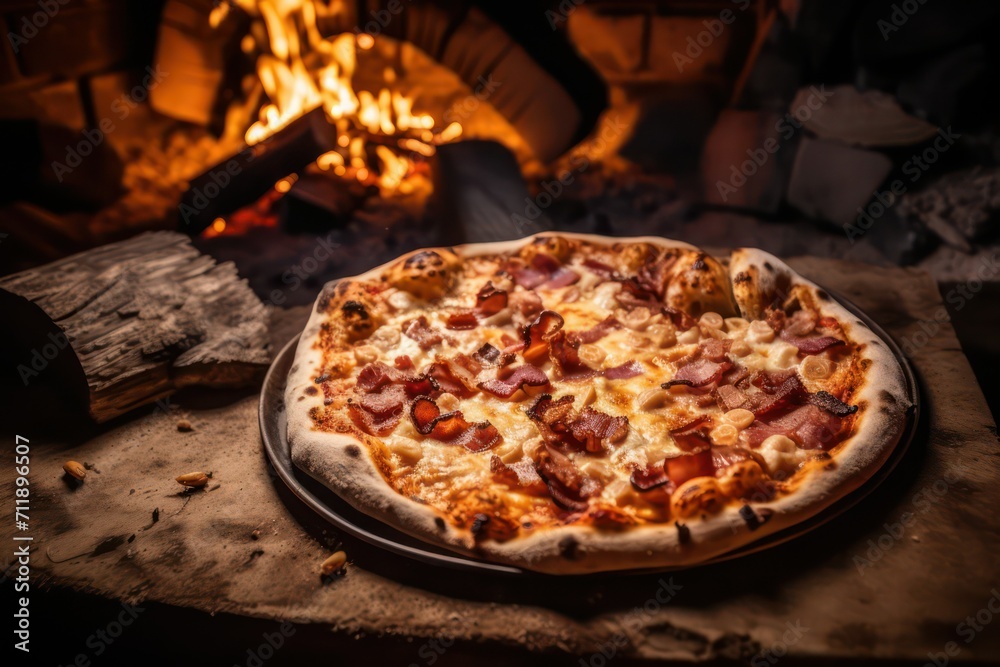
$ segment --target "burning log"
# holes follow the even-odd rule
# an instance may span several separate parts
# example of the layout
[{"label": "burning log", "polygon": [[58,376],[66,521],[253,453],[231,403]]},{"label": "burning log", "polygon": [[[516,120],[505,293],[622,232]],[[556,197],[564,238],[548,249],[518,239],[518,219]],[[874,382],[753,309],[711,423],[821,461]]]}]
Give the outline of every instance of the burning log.
[{"label": "burning log", "polygon": [[261,377],[270,360],[265,308],[230,263],[220,264],[199,253],[182,234],[155,231],[0,279],[0,304],[17,327],[8,328],[21,339],[4,348],[10,354],[16,346],[27,350],[15,364],[24,384],[53,380],[87,406],[91,418],[100,423],[163,398],[186,386],[243,387]]}]

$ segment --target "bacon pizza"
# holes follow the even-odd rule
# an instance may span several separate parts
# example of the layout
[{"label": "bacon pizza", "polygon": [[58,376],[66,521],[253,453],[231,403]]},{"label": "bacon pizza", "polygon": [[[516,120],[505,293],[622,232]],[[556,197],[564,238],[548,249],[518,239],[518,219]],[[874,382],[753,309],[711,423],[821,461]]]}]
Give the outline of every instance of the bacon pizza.
[{"label": "bacon pizza", "polygon": [[902,435],[910,405],[900,364],[879,337],[827,293],[766,252],[740,248],[721,261],[687,244],[656,238],[617,239],[573,234],[545,234],[516,241],[416,251],[357,277],[337,281],[324,287],[298,345],[285,396],[292,461],[361,511],[425,541],[485,559],[557,574],[689,565],[703,562],[810,518],[864,483],[886,460]]}]

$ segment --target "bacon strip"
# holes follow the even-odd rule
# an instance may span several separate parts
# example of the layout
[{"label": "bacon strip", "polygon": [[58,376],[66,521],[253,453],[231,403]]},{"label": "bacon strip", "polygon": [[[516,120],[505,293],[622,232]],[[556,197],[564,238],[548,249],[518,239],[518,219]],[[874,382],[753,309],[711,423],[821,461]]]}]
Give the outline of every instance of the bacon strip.
[{"label": "bacon strip", "polygon": [[460,398],[469,398],[477,392],[474,383],[474,378],[469,376],[449,360],[440,358],[429,367],[426,374],[436,382],[440,390],[454,395]]},{"label": "bacon strip", "polygon": [[539,475],[533,464],[526,459],[510,465],[504,463],[499,456],[493,455],[490,464],[491,472],[498,481],[512,487],[516,487],[525,492],[537,495],[545,492],[547,487],[544,481]]},{"label": "bacon strip", "polygon": [[684,312],[672,307],[664,306],[661,309],[662,314],[669,319],[678,328],[685,331],[697,325],[697,321],[691,316]]},{"label": "bacon strip", "polygon": [[[640,491],[646,491],[671,483],[663,462],[659,462],[648,466],[645,469],[635,470],[630,474],[630,481],[633,487]],[[672,485],[670,489],[672,492]]]},{"label": "bacon strip", "polygon": [[480,314],[486,316],[494,315],[507,306],[508,302],[508,296],[506,291],[498,289],[493,285],[491,281],[488,281],[477,295],[477,300],[476,311]]},{"label": "bacon strip", "polygon": [[391,385],[379,393],[365,393],[357,400],[348,400],[348,411],[352,420],[359,429],[371,435],[380,436],[386,436],[394,430],[401,420],[405,399],[405,395],[401,386]]},{"label": "bacon strip", "polygon": [[697,451],[683,454],[664,460],[664,467],[668,477],[672,483],[678,486],[691,479],[704,476],[715,476],[712,452],[709,448]]},{"label": "bacon strip", "polygon": [[519,390],[529,386],[536,388],[549,386],[549,380],[545,373],[533,365],[525,364],[515,369],[508,378],[487,380],[478,384],[479,388],[500,398],[509,399]]},{"label": "bacon strip", "polygon": [[403,323],[402,328],[402,333],[417,342],[421,349],[426,351],[445,340],[444,334],[429,324],[426,317],[422,315],[417,318],[409,320]]},{"label": "bacon strip", "polygon": [[610,380],[617,380],[633,378],[643,374],[644,370],[642,366],[639,362],[633,360],[619,366],[605,369],[603,372],[604,377]]},{"label": "bacon strip", "polygon": [[779,335],[782,339],[798,348],[799,352],[805,354],[818,354],[830,348],[847,344],[843,340],[830,336],[808,337],[802,337],[791,334],[788,329],[783,329]]},{"label": "bacon strip", "polygon": [[597,372],[587,366],[580,360],[578,352],[580,343],[572,338],[567,332],[558,331],[549,342],[549,354],[555,365],[559,368],[562,381],[582,381],[596,376]]},{"label": "bacon strip", "polygon": [[556,289],[569,286],[574,284],[580,280],[580,275],[571,269],[564,267],[560,267],[552,273],[547,282],[542,286],[549,289]]},{"label": "bacon strip", "polygon": [[471,311],[460,311],[449,315],[446,321],[446,328],[454,330],[469,330],[478,327],[478,319],[475,313]]},{"label": "bacon strip", "polygon": [[570,338],[581,343],[594,343],[608,335],[611,331],[622,328],[621,323],[613,316],[609,316],[590,329],[585,331],[576,331],[566,333]]},{"label": "bacon strip", "polygon": [[390,367],[381,362],[372,362],[364,367],[359,373],[356,384],[357,389],[366,393],[373,393],[390,384],[399,384],[403,386],[407,395],[411,397],[423,394],[430,394],[440,389],[435,379],[426,373],[415,376],[404,375],[401,371]]},{"label": "bacon strip", "polygon": [[557,312],[545,310],[538,315],[534,321],[523,328],[522,335],[524,344],[523,357],[528,361],[534,363],[544,356],[550,347],[548,341],[563,327],[564,319]]},{"label": "bacon strip", "polygon": [[843,428],[843,419],[822,411],[819,407],[810,404],[798,408],[782,416],[767,422],[756,422],[742,432],[742,436],[750,446],[757,447],[768,437],[775,435],[783,435],[793,440],[801,449],[829,449],[836,443]]},{"label": "bacon strip", "polygon": [[588,451],[597,453],[604,450],[606,442],[619,442],[628,435],[629,425],[627,417],[623,416],[612,417],[586,406],[580,413],[578,417],[569,424],[570,433],[577,441],[581,442]]},{"label": "bacon strip", "polygon": [[858,411],[858,406],[846,404],[838,398],[827,392],[822,390],[809,396],[809,403],[818,407],[836,416],[841,417],[847,416]]},{"label": "bacon strip", "polygon": [[654,262],[645,264],[639,269],[637,277],[637,283],[644,289],[656,295],[659,299],[663,299],[668,288],[672,269],[677,260],[676,255],[670,255]]},{"label": "bacon strip", "polygon": [[641,307],[647,307],[654,310],[662,305],[658,296],[642,287],[634,277],[621,280],[622,289],[614,296],[621,306],[628,308]]},{"label": "bacon strip", "polygon": [[508,353],[504,353],[489,343],[486,343],[473,354],[473,358],[486,368],[499,367],[508,365],[514,361],[515,355]]},{"label": "bacon strip", "polygon": [[546,484],[553,501],[562,509],[573,512],[582,512],[588,508],[587,498],[597,495],[600,491],[600,484],[597,480],[584,476],[573,464],[569,458],[549,446],[544,446],[538,454],[537,471]]},{"label": "bacon strip", "polygon": [[691,452],[710,448],[711,444],[706,433],[707,427],[710,420],[709,416],[702,416],[687,424],[678,428],[671,430],[669,433],[679,447],[686,451]]},{"label": "bacon strip", "polygon": [[676,385],[684,385],[696,387],[700,387],[719,382],[723,374],[733,366],[730,361],[716,362],[709,359],[699,359],[678,369],[673,379],[662,384],[662,388],[666,389]]},{"label": "bacon strip", "polygon": [[410,418],[417,431],[423,435],[445,442],[461,445],[474,452],[484,451],[498,443],[501,437],[497,429],[490,422],[486,421],[471,424],[466,421],[460,410],[442,414],[435,402],[430,397],[422,396],[414,399],[410,409]]},{"label": "bacon strip", "polygon": [[614,281],[624,279],[614,268],[607,264],[601,262],[597,260],[588,258],[582,261],[583,266],[595,274],[606,280],[610,280]]}]

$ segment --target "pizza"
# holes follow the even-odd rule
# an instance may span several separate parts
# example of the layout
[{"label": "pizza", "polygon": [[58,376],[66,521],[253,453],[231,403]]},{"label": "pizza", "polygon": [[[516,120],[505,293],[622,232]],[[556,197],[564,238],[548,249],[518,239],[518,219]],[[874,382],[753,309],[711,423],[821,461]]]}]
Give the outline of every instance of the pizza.
[{"label": "pizza", "polygon": [[827,293],[763,250],[739,249],[720,260],[684,243],[649,237],[622,239],[570,234],[543,234],[517,241],[420,250],[359,276],[325,285],[298,344],[285,395],[292,461],[361,511],[422,540],[483,559],[556,574],[686,566],[709,560],[806,520],[865,483],[886,460],[905,429],[910,402],[900,364],[878,336]]}]

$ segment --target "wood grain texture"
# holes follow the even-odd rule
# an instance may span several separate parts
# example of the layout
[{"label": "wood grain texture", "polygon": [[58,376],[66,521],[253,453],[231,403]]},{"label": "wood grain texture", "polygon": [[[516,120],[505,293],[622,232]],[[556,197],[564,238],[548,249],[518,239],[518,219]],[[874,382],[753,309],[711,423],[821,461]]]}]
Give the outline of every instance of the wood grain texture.
[{"label": "wood grain texture", "polygon": [[90,415],[99,423],[160,399],[188,385],[239,387],[252,382],[264,372],[271,358],[265,307],[240,277],[232,263],[217,264],[213,258],[200,254],[185,235],[169,232],[151,232],[0,279],[0,289],[19,298],[21,307],[27,311],[34,304],[65,334],[86,382]]}]

